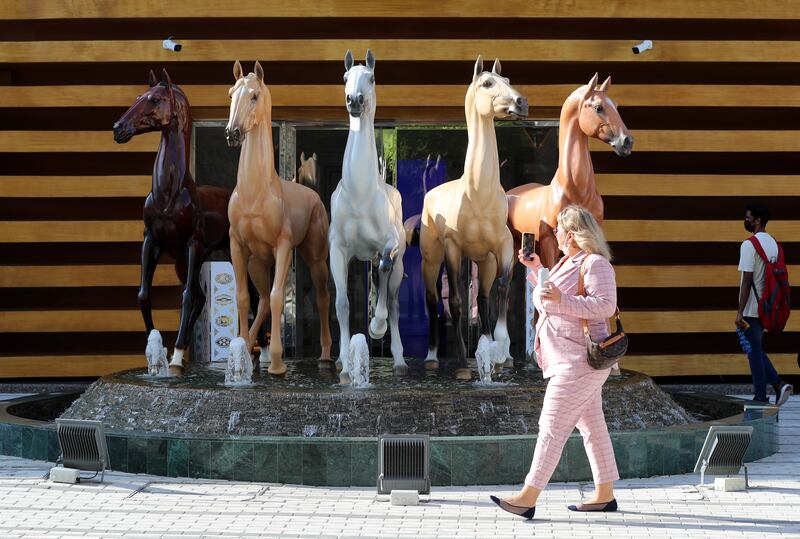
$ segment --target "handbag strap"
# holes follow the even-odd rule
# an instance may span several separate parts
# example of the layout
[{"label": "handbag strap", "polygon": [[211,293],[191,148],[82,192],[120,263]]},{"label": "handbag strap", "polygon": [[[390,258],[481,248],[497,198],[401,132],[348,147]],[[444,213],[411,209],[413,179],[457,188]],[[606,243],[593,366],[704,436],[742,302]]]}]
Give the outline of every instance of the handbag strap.
[{"label": "handbag strap", "polygon": [[[579,268],[578,285],[578,295],[582,296],[586,296],[584,282],[584,277],[585,265],[588,259],[589,255],[587,254],[584,258]],[[583,329],[585,335],[590,335],[588,327],[588,320],[584,318],[581,319],[582,323]],[[618,307],[615,312],[614,317],[619,322],[619,316],[620,312]]]}]

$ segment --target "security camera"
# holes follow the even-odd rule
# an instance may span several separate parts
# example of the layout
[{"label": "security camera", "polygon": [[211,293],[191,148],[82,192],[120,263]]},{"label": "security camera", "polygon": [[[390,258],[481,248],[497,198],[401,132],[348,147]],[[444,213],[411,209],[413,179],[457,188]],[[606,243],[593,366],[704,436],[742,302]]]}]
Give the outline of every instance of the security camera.
[{"label": "security camera", "polygon": [[639,54],[645,51],[653,48],[653,44],[652,40],[645,40],[631,48],[634,54]]},{"label": "security camera", "polygon": [[182,48],[182,45],[173,41],[172,39],[173,35],[168,38],[162,41],[162,45],[164,49],[171,50],[175,52],[180,52]]}]

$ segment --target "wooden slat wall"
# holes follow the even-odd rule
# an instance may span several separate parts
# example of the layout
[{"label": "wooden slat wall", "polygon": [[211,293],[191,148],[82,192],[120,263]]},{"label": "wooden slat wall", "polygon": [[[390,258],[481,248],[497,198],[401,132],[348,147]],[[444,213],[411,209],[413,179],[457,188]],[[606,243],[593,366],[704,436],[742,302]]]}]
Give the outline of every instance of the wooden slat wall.
[{"label": "wooden slat wall", "polygon": [[[614,79],[611,93],[636,140],[632,157],[616,158],[603,143],[591,142],[598,184],[606,204],[606,231],[615,253],[621,304],[633,345],[625,365],[658,376],[747,374],[749,369],[731,329],[736,303],[738,245],[746,236],[741,223],[744,204],[751,199],[769,203],[774,213],[768,229],[784,245],[794,281],[800,273],[800,133],[796,128],[800,91],[800,23],[800,3],[790,0],[641,0],[637,2],[556,1],[490,2],[484,0],[384,1],[367,14],[360,0],[237,1],[236,8],[211,0],[46,0],[0,4],[0,257],[0,378],[99,375],[142,364],[143,326],[136,304],[142,227],[138,213],[149,186],[157,134],[141,136],[124,145],[114,144],[109,127],[143,89],[148,70],[166,67],[188,95],[195,119],[226,118],[232,59],[240,58],[248,69],[257,58],[264,65],[278,119],[342,119],[341,57],[349,47],[359,59],[370,46],[378,58],[379,115],[387,119],[462,120],[463,96],[476,54],[503,59],[504,73],[530,101],[532,118],[556,118],[565,97],[597,71]],[[155,276],[154,315],[163,328],[177,327],[178,281],[168,263]],[[783,336],[767,336],[767,346],[780,373],[796,374],[800,319],[796,314]],[[185,47],[179,54],[162,49],[160,40],[173,33]],[[655,48],[637,56],[629,48],[643,38],[654,39]]]}]

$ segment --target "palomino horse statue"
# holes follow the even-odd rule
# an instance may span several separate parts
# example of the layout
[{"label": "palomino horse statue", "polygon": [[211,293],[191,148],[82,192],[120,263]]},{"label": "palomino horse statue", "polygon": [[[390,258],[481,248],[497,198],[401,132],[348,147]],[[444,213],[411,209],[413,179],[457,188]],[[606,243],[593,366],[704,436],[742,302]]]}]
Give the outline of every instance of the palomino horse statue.
[{"label": "palomino horse statue", "polygon": [[480,286],[478,303],[482,335],[490,335],[488,300],[493,283],[497,278],[500,301],[494,337],[508,349],[509,339],[506,323],[509,285],[514,258],[512,236],[507,226],[507,200],[500,181],[497,141],[493,123],[495,117],[521,118],[527,116],[528,106],[527,99],[518,93],[502,75],[500,62],[496,59],[492,72],[483,72],[483,59],[479,56],[475,64],[473,80],[466,93],[465,108],[469,140],[462,178],[437,186],[425,196],[421,221],[420,242],[423,276],[426,288],[426,301],[429,319],[429,351],[425,362],[426,368],[438,368],[438,293],[436,285],[443,259],[451,288],[449,302],[456,334],[457,378],[470,378],[461,326],[462,304],[460,281],[461,259],[465,256],[478,263]]},{"label": "palomino horse statue", "polygon": [[301,164],[298,168],[296,177],[293,180],[312,189],[316,190],[318,182],[318,171],[317,156],[315,152],[307,160],[305,157],[305,153],[301,151],[300,160]]},{"label": "palomino horse statue", "polygon": [[113,126],[115,142],[124,144],[137,134],[161,130],[162,135],[153,170],[151,191],[146,199],[143,212],[145,228],[141,259],[141,285],[137,296],[148,334],[154,329],[150,296],[153,276],[160,256],[165,253],[174,258],[176,274],[184,285],[181,308],[179,330],[170,367],[172,374],[181,374],[183,367],[183,356],[194,324],[204,305],[205,297],[199,285],[199,270],[203,261],[213,249],[228,249],[228,203],[230,191],[220,188],[205,186],[197,187],[189,171],[190,137],[191,131],[190,108],[185,93],[172,83],[165,69],[161,82],[150,70],[149,87]]},{"label": "palomino horse statue", "polygon": [[348,50],[345,56],[345,87],[346,105],[350,118],[350,127],[343,161],[342,178],[331,198],[330,257],[331,270],[336,288],[336,310],[340,331],[340,362],[350,361],[349,303],[347,293],[348,262],[354,257],[362,261],[379,262],[379,281],[377,306],[369,327],[370,336],[377,339],[383,337],[387,329],[387,317],[391,332],[391,347],[394,374],[404,374],[407,369],[399,329],[399,303],[398,292],[403,276],[403,257],[406,245],[402,217],[402,201],[399,191],[387,183],[378,158],[374,130],[374,119],[376,108],[375,79],[374,74],[375,58],[369,49],[366,56],[366,66],[355,65],[352,53]]},{"label": "palomino horse statue", "polygon": [[[258,330],[271,311],[271,336],[269,348],[269,373],[278,375],[286,372],[281,334],[281,321],[285,299],[285,288],[293,249],[297,248],[310,269],[320,317],[321,362],[332,362],[330,354],[331,340],[328,318],[329,303],[327,258],[328,254],[328,223],[326,210],[319,196],[313,189],[294,182],[282,181],[275,170],[271,120],[272,106],[271,95],[264,81],[264,71],[257,61],[253,72],[244,77],[240,63],[236,60],[233,71],[235,84],[229,91],[231,101],[229,121],[226,127],[226,137],[230,147],[241,147],[236,187],[231,197],[229,207],[231,256],[235,274],[239,315],[239,336],[245,340],[247,351],[251,350]],[[247,286],[248,271],[261,298],[253,326],[248,330],[248,312],[249,294]]]},{"label": "palomino horse statue", "polygon": [[538,237],[541,261],[546,267],[553,267],[558,260],[559,250],[553,229],[556,225],[556,216],[563,207],[572,204],[579,204],[590,210],[600,224],[603,220],[603,201],[597,190],[589,145],[589,137],[596,138],[611,145],[618,156],[629,156],[632,150],[633,139],[618,112],[616,104],[606,95],[610,84],[610,76],[600,87],[596,87],[598,77],[596,73],[588,85],[579,87],[566,100],[560,113],[559,144],[559,165],[554,177],[549,185],[529,183],[508,191],[509,227],[516,235],[526,232],[534,232]]}]

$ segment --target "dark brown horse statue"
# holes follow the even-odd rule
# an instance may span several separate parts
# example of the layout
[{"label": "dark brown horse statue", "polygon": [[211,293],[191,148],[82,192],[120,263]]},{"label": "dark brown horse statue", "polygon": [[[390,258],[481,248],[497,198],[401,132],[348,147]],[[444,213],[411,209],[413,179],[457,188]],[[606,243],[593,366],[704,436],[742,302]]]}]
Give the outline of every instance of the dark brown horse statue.
[{"label": "dark brown horse statue", "polygon": [[153,276],[161,254],[169,254],[175,261],[175,272],[184,286],[180,317],[180,325],[173,355],[169,366],[171,374],[181,374],[183,370],[183,358],[193,326],[204,305],[205,297],[199,285],[199,271],[202,264],[212,250],[220,249],[229,250],[229,225],[227,207],[231,192],[222,188],[196,185],[188,169],[190,150],[191,121],[189,104],[186,95],[178,86],[172,84],[166,69],[160,82],[150,70],[149,87],[113,126],[116,143],[125,143],[138,134],[161,130],[162,135],[153,170],[151,191],[144,204],[144,238],[141,255],[141,283],[138,295],[138,300],[148,333],[154,330],[150,296]]}]

